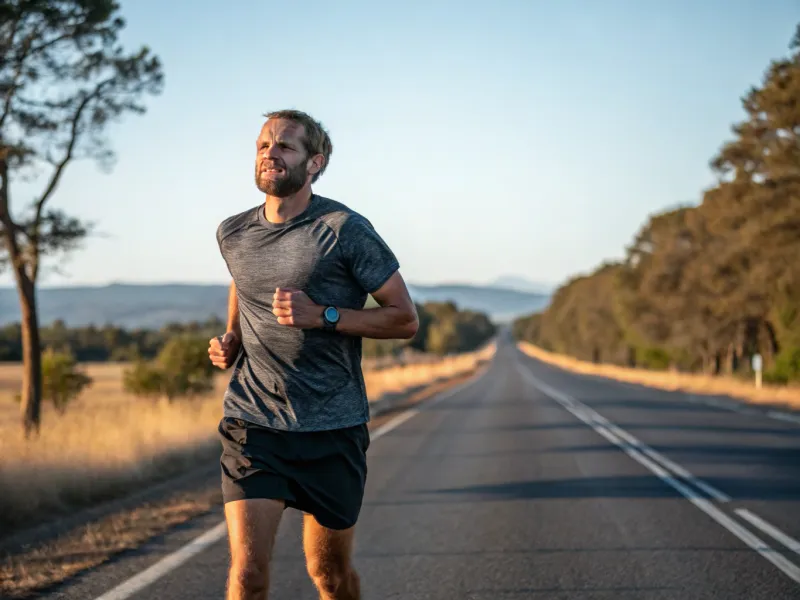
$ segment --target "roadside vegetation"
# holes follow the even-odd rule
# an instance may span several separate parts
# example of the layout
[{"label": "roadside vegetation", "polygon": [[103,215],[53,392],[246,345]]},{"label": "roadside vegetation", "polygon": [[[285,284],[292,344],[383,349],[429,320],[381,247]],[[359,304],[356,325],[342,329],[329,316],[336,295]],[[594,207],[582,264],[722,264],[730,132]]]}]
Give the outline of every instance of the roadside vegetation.
[{"label": "roadside vegetation", "polygon": [[[58,324],[42,334],[47,343],[43,356],[44,415],[46,424],[35,439],[24,436],[17,419],[22,368],[18,362],[0,363],[0,435],[4,441],[0,466],[0,531],[7,533],[152,484],[217,459],[216,427],[221,415],[221,399],[230,374],[212,367],[207,355],[208,339],[222,331],[218,322],[202,324],[172,325],[156,332],[129,332],[119,329],[70,329]],[[404,343],[365,343],[364,371],[368,396],[372,402],[388,394],[404,393],[469,373],[491,355],[494,327],[485,316],[457,309],[452,303],[419,306],[422,324],[416,337]],[[81,362],[75,356],[109,357],[107,361]],[[109,359],[120,355],[120,348],[130,352],[125,361]]]},{"label": "roadside vegetation", "polygon": [[769,63],[760,86],[751,88],[741,100],[746,116],[732,127],[732,135],[709,162],[719,181],[705,191],[695,205],[681,206],[651,216],[633,238],[622,261],[604,263],[592,273],[574,277],[559,287],[545,311],[516,320],[513,328],[516,339],[548,353],[570,357],[590,364],[619,366],[631,369],[701,375],[709,382],[715,379],[737,380],[741,388],[754,382],[752,359],[757,353],[763,358],[763,382],[772,387],[800,384],[800,159],[800,27],[788,57]]}]

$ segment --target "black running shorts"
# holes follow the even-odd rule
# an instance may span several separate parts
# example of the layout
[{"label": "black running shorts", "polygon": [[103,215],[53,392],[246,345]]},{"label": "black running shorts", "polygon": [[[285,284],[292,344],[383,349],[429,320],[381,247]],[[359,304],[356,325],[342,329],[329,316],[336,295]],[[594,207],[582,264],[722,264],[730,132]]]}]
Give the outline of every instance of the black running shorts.
[{"label": "black running shorts", "polygon": [[219,422],[218,431],[222,445],[221,468],[223,501],[260,498],[283,500],[286,506],[311,514],[324,527],[339,530],[355,525],[361,509],[367,473],[366,453],[370,443],[369,431],[366,424],[335,430],[308,432],[290,432],[267,428],[239,419],[225,417]]}]

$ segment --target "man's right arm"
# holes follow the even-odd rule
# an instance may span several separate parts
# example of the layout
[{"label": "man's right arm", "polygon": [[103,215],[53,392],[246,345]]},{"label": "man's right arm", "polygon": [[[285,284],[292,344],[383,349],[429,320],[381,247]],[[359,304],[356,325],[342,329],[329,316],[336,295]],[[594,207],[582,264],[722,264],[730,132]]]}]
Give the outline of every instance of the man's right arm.
[{"label": "man's right arm", "polygon": [[239,311],[237,290],[236,289],[235,282],[232,281],[229,289],[228,304],[227,332],[232,332],[236,335],[237,339],[241,341],[242,336],[241,331]]},{"label": "man's right arm", "polygon": [[210,339],[208,353],[212,364],[222,369],[227,369],[231,367],[236,359],[241,348],[241,341],[242,337],[240,323],[237,292],[234,281],[232,282],[229,290],[228,305],[228,314],[226,334]]}]

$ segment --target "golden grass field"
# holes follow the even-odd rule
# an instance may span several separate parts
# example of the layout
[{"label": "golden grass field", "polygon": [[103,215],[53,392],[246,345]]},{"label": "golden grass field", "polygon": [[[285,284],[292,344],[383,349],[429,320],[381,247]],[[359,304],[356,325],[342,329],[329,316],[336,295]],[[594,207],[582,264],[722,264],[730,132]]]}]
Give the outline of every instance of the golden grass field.
[{"label": "golden grass field", "polygon": [[572,372],[600,376],[667,390],[681,391],[695,394],[718,395],[728,396],[756,404],[782,405],[791,408],[800,408],[800,386],[779,386],[765,384],[758,390],[753,383],[747,383],[731,377],[703,375],[629,368],[604,364],[596,364],[549,352],[527,342],[520,342],[519,346],[522,351],[532,357]]},{"label": "golden grass field", "polygon": [[[215,390],[206,397],[170,403],[149,401],[128,395],[121,386],[124,364],[90,364],[83,367],[95,382],[61,417],[45,404],[40,438],[32,442],[24,440],[19,422],[18,405],[12,401],[20,382],[20,365],[0,365],[0,491],[0,531],[11,531],[147,485],[158,475],[167,476],[183,473],[214,456],[218,449],[216,428],[221,415],[221,400],[230,372],[220,372],[215,379]],[[445,358],[432,363],[392,367],[379,370],[364,370],[369,399],[373,401],[387,393],[400,392],[472,371],[495,351],[490,345],[479,351]]]}]

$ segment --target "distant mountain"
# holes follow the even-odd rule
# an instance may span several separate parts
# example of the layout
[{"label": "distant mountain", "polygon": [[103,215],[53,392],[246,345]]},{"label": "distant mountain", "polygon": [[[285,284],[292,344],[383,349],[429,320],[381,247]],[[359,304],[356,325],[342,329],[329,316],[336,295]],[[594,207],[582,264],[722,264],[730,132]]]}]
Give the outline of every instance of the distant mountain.
[{"label": "distant mountain", "polygon": [[492,287],[504,288],[537,294],[550,295],[555,286],[539,282],[532,281],[523,277],[512,275],[506,275],[498,278],[489,284]]},{"label": "distant mountain", "polygon": [[[103,286],[40,288],[38,294],[40,324],[47,325],[58,319],[63,320],[68,326],[101,325],[111,324],[128,328],[157,328],[170,322],[204,321],[211,317],[226,318],[228,286],[216,284],[160,284],[156,285],[117,283]],[[429,301],[453,301],[460,308],[484,312],[497,322],[508,321],[516,316],[540,310],[549,302],[549,296],[486,286],[458,285],[408,285],[414,300],[421,303]],[[0,325],[19,321],[20,314],[16,290],[9,288],[0,288]]]},{"label": "distant mountain", "polygon": [[550,298],[549,294],[533,293],[512,289],[489,286],[481,286],[464,284],[444,285],[421,285],[409,284],[409,289],[415,300],[419,302],[436,301],[453,301],[459,308],[475,310],[486,313],[496,322],[507,322],[519,316],[542,310],[549,302]]},{"label": "distant mountain", "polygon": [[[42,288],[38,290],[39,320],[43,326],[61,318],[68,326],[99,325],[110,324],[131,328],[158,328],[169,322],[204,321],[213,315],[226,319],[228,287],[224,285],[168,284],[153,285],[116,283],[104,286]],[[0,290],[0,320],[3,324],[19,321],[20,315],[16,290],[5,288]]]}]

